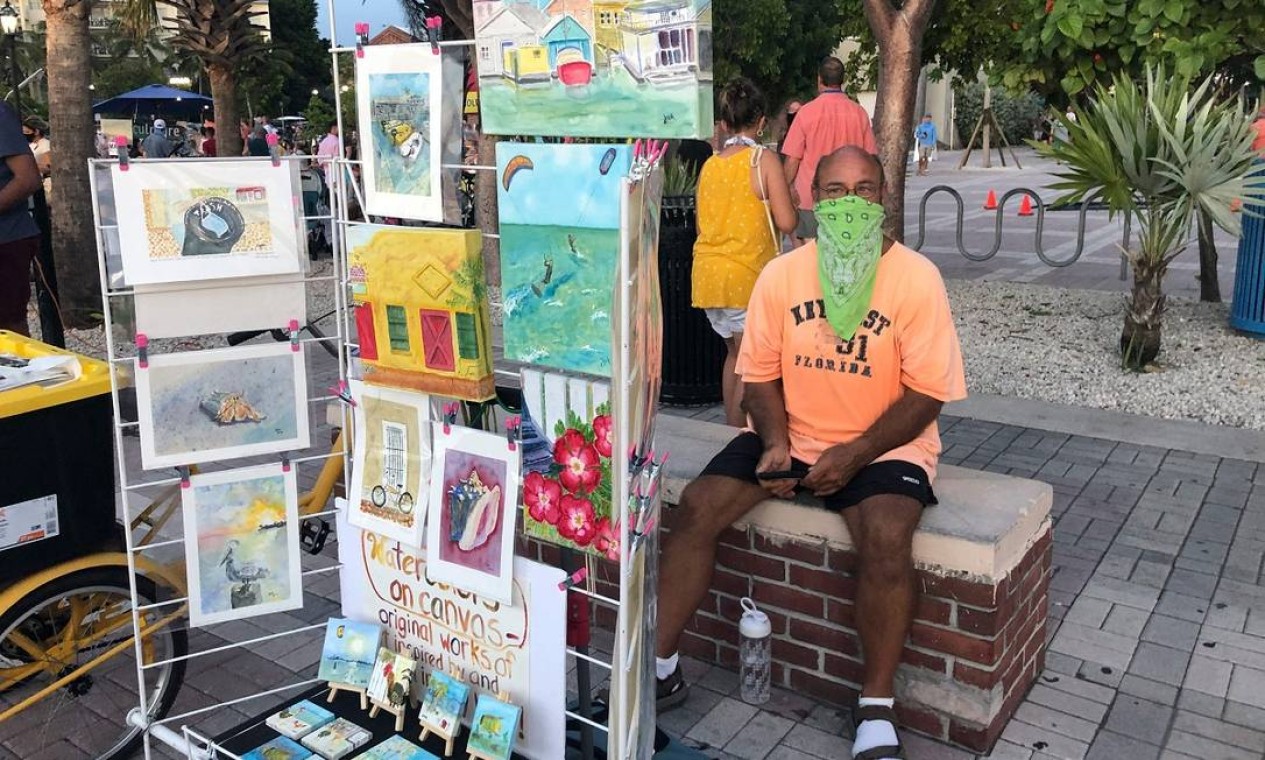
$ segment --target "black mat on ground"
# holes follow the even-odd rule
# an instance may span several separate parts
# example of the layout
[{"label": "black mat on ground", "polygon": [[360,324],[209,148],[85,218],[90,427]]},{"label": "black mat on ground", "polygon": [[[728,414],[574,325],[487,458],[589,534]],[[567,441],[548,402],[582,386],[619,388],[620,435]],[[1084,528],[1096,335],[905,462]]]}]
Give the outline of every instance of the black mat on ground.
[{"label": "black mat on ground", "polygon": [[[281,735],[265,724],[266,718],[306,698],[338,715],[372,732],[374,740],[346,758],[356,758],[369,749],[394,735],[395,716],[381,712],[371,720],[368,711],[360,710],[359,694],[340,692],[333,703],[326,702],[328,690],[327,686],[319,686],[279,702],[272,708],[215,737],[216,745],[236,754],[241,755]],[[417,718],[418,708],[409,708],[402,736],[440,757],[444,757],[445,742],[432,735],[425,743],[419,743],[421,728]],[[461,759],[467,757],[464,751],[469,732],[467,728],[454,743],[453,758]],[[518,754],[513,754],[514,760],[527,760]]]}]

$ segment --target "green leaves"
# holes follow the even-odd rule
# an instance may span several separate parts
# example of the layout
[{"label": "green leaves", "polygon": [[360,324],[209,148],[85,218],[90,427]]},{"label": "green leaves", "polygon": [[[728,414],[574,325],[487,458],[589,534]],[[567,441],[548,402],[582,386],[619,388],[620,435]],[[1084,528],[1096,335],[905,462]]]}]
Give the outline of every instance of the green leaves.
[{"label": "green leaves", "polygon": [[1084,28],[1084,20],[1078,15],[1068,13],[1062,16],[1057,23],[1057,29],[1065,36],[1073,40],[1079,39]]}]

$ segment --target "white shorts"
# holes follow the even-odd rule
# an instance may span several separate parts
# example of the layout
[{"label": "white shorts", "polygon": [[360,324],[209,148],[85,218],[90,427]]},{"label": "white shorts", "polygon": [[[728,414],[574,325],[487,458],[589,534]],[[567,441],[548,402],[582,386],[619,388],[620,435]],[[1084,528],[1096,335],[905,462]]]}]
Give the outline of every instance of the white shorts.
[{"label": "white shorts", "polygon": [[710,308],[704,310],[714,331],[724,339],[729,339],[737,332],[745,332],[746,309],[732,308]]}]

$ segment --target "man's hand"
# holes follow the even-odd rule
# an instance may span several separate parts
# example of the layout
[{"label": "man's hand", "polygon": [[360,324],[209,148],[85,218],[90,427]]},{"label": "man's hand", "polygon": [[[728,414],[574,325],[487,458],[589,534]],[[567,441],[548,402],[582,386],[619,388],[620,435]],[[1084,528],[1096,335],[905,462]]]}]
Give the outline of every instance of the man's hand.
[{"label": "man's hand", "polygon": [[790,199],[792,204],[796,209],[800,209],[800,196],[794,184],[792,183],[789,188],[790,192]]},{"label": "man's hand", "polygon": [[820,497],[828,496],[837,492],[847,485],[855,475],[873,459],[865,453],[867,448],[860,439],[853,442],[835,445],[827,449],[810,469],[807,476],[801,481],[800,485],[812,491],[815,496]]},{"label": "man's hand", "polygon": [[[785,471],[792,469],[792,459],[788,448],[784,446],[772,446],[765,449],[756,467],[756,473]],[[772,494],[784,499],[789,499],[793,498],[797,482],[793,480],[767,480],[761,479],[760,484]]]}]

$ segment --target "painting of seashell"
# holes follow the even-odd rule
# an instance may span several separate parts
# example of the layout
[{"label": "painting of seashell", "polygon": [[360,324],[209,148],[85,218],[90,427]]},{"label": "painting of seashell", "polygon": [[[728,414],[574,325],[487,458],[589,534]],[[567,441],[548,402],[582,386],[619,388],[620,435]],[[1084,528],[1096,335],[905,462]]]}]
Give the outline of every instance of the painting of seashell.
[{"label": "painting of seashell", "polygon": [[484,492],[470,511],[458,542],[458,548],[463,551],[471,551],[487,543],[497,528],[501,507],[501,486],[496,486]]}]

